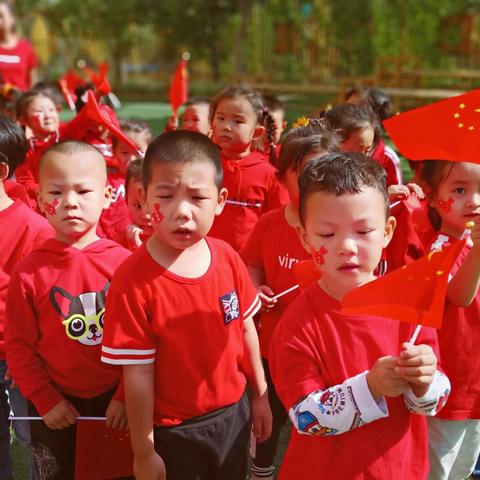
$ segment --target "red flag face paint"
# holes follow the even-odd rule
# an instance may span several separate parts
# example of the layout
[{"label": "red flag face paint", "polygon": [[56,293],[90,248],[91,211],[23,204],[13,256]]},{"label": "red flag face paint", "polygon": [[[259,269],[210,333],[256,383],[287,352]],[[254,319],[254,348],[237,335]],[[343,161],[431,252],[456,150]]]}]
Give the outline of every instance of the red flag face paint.
[{"label": "red flag face paint", "polygon": [[162,222],[164,218],[164,216],[161,211],[160,209],[160,205],[159,203],[155,203],[154,206],[154,210],[151,216],[152,220],[155,224],[158,224]]},{"label": "red flag face paint", "polygon": [[450,197],[446,200],[439,199],[438,203],[438,207],[442,212],[447,213],[451,212],[452,210],[452,206],[454,202],[454,198]]},{"label": "red flag face paint", "polygon": [[312,257],[316,264],[320,266],[324,264],[325,263],[324,256],[328,251],[324,246],[320,246],[318,250],[314,250],[312,247]]},{"label": "red flag face paint", "polygon": [[51,202],[53,203],[44,202],[44,204],[45,212],[49,215],[55,215],[57,210],[57,206],[59,205],[59,200],[57,199],[55,199]]}]

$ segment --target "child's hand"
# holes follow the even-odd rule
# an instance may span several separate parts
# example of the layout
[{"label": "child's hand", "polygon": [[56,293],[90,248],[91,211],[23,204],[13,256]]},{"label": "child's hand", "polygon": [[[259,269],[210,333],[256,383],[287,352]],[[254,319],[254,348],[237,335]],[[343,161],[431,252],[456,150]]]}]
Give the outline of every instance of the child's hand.
[{"label": "child's hand", "polygon": [[43,419],[46,425],[51,429],[62,429],[70,426],[76,423],[76,417],[80,415],[74,406],[64,398],[59,402],[50,410],[45,414],[43,415]]},{"label": "child's hand", "polygon": [[419,199],[423,199],[425,198],[425,194],[423,191],[423,190],[418,184],[414,183],[408,183],[407,186],[410,192],[411,193],[415,194]]},{"label": "child's hand", "polygon": [[472,240],[474,248],[477,249],[475,250],[480,249],[480,216],[473,218],[473,220],[469,223],[473,222],[473,226],[469,225],[468,227],[465,228],[469,228],[470,232],[470,239]]},{"label": "child's hand", "polygon": [[273,299],[274,293],[270,287],[266,285],[260,285],[257,290],[262,305],[261,308],[262,311],[267,312],[271,310],[275,305],[277,303],[277,299]]},{"label": "child's hand", "polygon": [[263,442],[269,438],[271,434],[272,424],[272,415],[268,399],[268,391],[266,391],[262,396],[251,399],[251,406],[253,421],[253,432],[258,443]]},{"label": "child's hand", "polygon": [[178,118],[177,116],[173,115],[171,115],[168,119],[166,124],[165,127],[165,132],[176,130],[177,130],[179,125]]},{"label": "child's hand", "polygon": [[106,427],[115,429],[124,430],[128,428],[126,413],[125,404],[117,400],[113,399],[110,402],[106,411]]},{"label": "child's hand", "polygon": [[5,373],[4,380],[4,381],[8,383],[10,380],[10,388],[16,388],[17,386],[12,376],[9,368],[8,367]]},{"label": "child's hand", "polygon": [[426,394],[435,374],[437,365],[437,359],[431,347],[427,345],[412,345],[407,342],[402,345],[401,352],[394,371],[405,380],[409,382],[414,393],[417,397],[421,397]]},{"label": "child's hand", "polygon": [[373,397],[377,399],[384,397],[395,397],[399,396],[405,392],[409,385],[407,381],[398,375],[395,371],[399,358],[392,356],[380,357],[374,364],[371,369],[367,374],[367,382]]},{"label": "child's hand", "polygon": [[126,235],[128,243],[136,247],[140,247],[142,245],[141,236],[142,232],[143,234],[143,229],[138,226],[134,224],[130,224],[129,226],[128,224],[126,231]]},{"label": "child's hand", "polygon": [[161,457],[153,450],[148,455],[144,456],[134,456],[134,463],[133,467],[135,479],[138,480],[166,480],[166,472],[165,465]]},{"label": "child's hand", "polygon": [[421,187],[414,183],[409,183],[406,185],[390,185],[388,188],[389,201],[403,200],[407,198],[412,194],[415,194],[418,198],[423,199],[425,195]]}]

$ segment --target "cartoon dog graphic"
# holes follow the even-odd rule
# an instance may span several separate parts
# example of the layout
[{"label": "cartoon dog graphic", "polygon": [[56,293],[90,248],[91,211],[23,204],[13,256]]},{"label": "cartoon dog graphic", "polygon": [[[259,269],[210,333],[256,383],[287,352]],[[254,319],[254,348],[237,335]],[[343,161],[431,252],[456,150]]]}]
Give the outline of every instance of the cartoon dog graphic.
[{"label": "cartoon dog graphic", "polygon": [[107,282],[101,291],[97,292],[87,292],[74,296],[60,287],[55,286],[50,291],[50,300],[54,308],[61,316],[64,319],[62,323],[65,327],[66,333],[69,338],[79,342],[84,345],[98,345],[102,342],[105,307],[105,302],[106,294],[111,282]]}]

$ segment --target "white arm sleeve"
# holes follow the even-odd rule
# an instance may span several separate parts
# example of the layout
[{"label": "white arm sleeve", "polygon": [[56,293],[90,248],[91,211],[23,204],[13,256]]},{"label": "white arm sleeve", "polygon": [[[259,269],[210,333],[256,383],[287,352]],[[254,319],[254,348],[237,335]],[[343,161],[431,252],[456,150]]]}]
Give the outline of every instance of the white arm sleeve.
[{"label": "white arm sleeve", "polygon": [[437,370],[427,392],[424,396],[420,397],[415,396],[415,395],[410,387],[403,395],[405,405],[408,410],[414,413],[430,416],[436,415],[446,403],[451,388],[449,378],[441,372]]},{"label": "white arm sleeve", "polygon": [[295,428],[300,434],[313,435],[338,435],[378,419],[389,416],[386,402],[383,397],[377,401],[373,398],[367,383],[366,377],[367,371],[355,376],[347,379],[344,383],[329,388],[323,391],[315,391],[302,398],[289,411],[289,416]]}]

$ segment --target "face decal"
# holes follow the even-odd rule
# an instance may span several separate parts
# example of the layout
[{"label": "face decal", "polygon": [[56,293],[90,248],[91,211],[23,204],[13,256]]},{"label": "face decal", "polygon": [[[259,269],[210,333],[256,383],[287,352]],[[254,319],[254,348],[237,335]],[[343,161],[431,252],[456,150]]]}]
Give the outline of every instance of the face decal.
[{"label": "face decal", "polygon": [[160,209],[160,205],[159,203],[155,203],[154,206],[154,211],[151,217],[154,223],[158,224],[162,222],[164,218],[164,216],[161,211]]},{"label": "face decal", "polygon": [[443,200],[439,199],[438,204],[439,209],[444,212],[447,213],[451,212],[452,210],[452,206],[454,202],[454,199],[451,197],[450,196],[447,200]]},{"label": "face decal", "polygon": [[328,251],[324,246],[319,246],[321,247],[317,250],[312,249],[313,251],[312,256],[315,262],[320,266],[324,264],[324,255],[329,252]]},{"label": "face decal", "polygon": [[45,212],[50,215],[55,215],[59,201],[56,197],[52,202],[53,203],[44,202],[44,204]]}]

